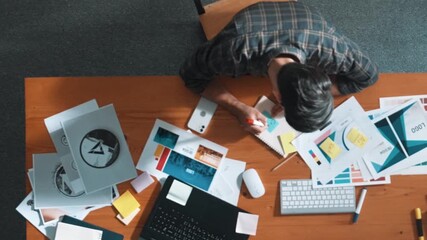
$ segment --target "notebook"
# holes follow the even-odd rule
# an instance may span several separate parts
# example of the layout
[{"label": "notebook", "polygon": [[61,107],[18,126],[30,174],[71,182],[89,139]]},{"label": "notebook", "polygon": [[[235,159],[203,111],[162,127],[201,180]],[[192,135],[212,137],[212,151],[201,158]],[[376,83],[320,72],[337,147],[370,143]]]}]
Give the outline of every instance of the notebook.
[{"label": "notebook", "polygon": [[161,191],[158,196],[140,235],[140,240],[148,239],[152,240],[195,239],[210,239],[239,240],[248,239],[249,235],[237,233],[236,229],[239,213],[248,213],[237,207],[196,188],[182,182],[171,176],[169,176],[166,180]]},{"label": "notebook", "polygon": [[284,156],[288,154],[283,150],[281,142],[279,138],[281,135],[293,133],[294,136],[298,136],[299,132],[292,128],[287,122],[284,116],[284,112],[283,111],[277,115],[273,118],[271,114],[271,111],[275,104],[274,102],[269,99],[265,96],[261,96],[259,100],[254,107],[264,115],[267,119],[267,129],[261,133],[255,136],[261,140],[280,155]]}]

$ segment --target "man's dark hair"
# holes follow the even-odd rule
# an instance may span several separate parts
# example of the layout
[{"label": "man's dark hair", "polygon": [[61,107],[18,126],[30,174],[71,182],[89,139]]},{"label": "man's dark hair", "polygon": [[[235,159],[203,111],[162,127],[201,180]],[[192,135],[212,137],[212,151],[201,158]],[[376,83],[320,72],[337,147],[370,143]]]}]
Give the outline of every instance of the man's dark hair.
[{"label": "man's dark hair", "polygon": [[312,132],[321,128],[326,125],[333,111],[333,97],[331,91],[330,92],[332,84],[328,76],[323,72],[316,68],[306,65],[298,63],[288,63],[281,68],[277,76],[278,86],[281,96],[281,101],[284,108],[286,120],[294,129],[303,132]]}]

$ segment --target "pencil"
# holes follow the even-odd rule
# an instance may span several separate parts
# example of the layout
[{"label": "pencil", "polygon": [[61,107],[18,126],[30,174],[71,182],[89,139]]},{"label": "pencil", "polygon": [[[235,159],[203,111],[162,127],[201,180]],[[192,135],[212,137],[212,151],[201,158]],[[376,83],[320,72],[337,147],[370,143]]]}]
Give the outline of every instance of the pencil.
[{"label": "pencil", "polygon": [[290,156],[281,161],[279,164],[274,167],[271,171],[275,171],[276,170],[291,159],[297,155],[297,152],[294,153]]}]

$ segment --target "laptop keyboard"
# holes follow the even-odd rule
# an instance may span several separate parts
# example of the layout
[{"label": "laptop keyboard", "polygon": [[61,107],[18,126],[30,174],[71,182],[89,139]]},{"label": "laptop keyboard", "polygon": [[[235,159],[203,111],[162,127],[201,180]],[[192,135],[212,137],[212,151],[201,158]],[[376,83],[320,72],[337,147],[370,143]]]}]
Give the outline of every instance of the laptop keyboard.
[{"label": "laptop keyboard", "polygon": [[211,232],[203,228],[196,220],[191,217],[184,214],[175,209],[169,209],[162,207],[158,207],[157,211],[153,217],[153,221],[149,227],[154,231],[158,232],[158,233],[171,239],[182,240],[225,240],[228,238],[225,236],[221,236]]}]

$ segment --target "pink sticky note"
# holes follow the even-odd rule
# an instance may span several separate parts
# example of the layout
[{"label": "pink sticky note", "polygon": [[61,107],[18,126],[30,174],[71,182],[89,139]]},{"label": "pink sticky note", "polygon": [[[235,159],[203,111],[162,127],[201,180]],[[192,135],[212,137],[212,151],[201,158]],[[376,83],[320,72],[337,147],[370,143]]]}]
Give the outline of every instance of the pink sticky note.
[{"label": "pink sticky note", "polygon": [[132,179],[131,184],[137,193],[139,193],[142,191],[154,182],[153,178],[147,173],[149,172],[143,172],[143,173],[133,180]]}]

